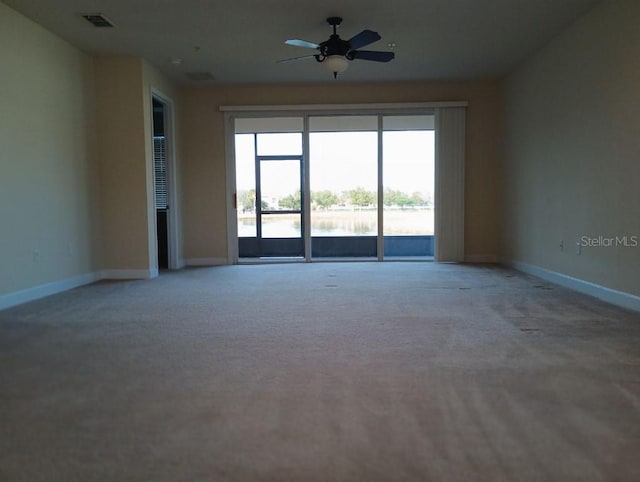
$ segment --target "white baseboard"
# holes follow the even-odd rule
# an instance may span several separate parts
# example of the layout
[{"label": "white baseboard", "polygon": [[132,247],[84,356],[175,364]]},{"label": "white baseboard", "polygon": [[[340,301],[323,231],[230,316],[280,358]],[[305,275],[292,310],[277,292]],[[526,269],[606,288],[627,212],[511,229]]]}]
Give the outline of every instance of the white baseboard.
[{"label": "white baseboard", "polygon": [[109,269],[100,271],[100,279],[122,280],[127,279],[149,279],[157,277],[159,273],[157,268],[152,269]]},{"label": "white baseboard", "polygon": [[468,263],[492,264],[498,263],[498,258],[496,255],[486,254],[472,254],[465,256],[465,262]]},{"label": "white baseboard", "polygon": [[159,271],[156,267],[152,269],[117,269],[105,270],[56,281],[40,285],[14,292],[0,295],[0,310],[5,309],[69,290],[104,279],[118,280],[133,279],[151,279],[159,276]]},{"label": "white baseboard", "polygon": [[187,266],[219,266],[228,264],[227,258],[219,258],[189,258],[185,260]]},{"label": "white baseboard", "polygon": [[574,290],[597,298],[617,306],[640,312],[640,297],[632,294],[608,288],[603,286],[539,267],[516,261],[501,260],[501,263],[517,270]]},{"label": "white baseboard", "polygon": [[7,294],[0,295],[0,310],[6,309],[15,306],[69,290],[81,286],[97,281],[101,278],[98,273],[88,273],[88,274],[77,276],[40,285]]}]

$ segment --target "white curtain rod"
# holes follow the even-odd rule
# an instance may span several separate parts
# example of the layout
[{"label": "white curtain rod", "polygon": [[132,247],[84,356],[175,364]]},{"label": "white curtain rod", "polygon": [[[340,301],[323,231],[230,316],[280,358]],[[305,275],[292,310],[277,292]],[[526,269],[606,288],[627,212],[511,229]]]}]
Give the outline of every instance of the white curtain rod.
[{"label": "white curtain rod", "polygon": [[288,111],[352,111],[375,110],[398,109],[419,109],[457,107],[468,107],[468,101],[439,101],[435,102],[403,103],[342,104],[312,104],[280,105],[223,105],[218,108],[223,112],[265,112]]}]

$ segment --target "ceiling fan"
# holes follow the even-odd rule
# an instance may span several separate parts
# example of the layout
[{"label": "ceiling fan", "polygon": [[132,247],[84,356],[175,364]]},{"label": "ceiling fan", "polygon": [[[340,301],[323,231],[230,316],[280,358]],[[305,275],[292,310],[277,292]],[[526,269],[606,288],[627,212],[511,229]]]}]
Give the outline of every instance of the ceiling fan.
[{"label": "ceiling fan", "polygon": [[313,58],[322,63],[326,70],[333,73],[334,77],[346,70],[350,61],[356,59],[381,62],[390,62],[395,56],[393,52],[358,50],[363,47],[380,40],[381,36],[377,32],[365,29],[348,40],[341,39],[335,30],[342,22],[342,17],[329,17],[326,22],[333,27],[333,33],[329,39],[319,44],[299,39],[287,39],[284,44],[300,47],[316,49],[320,53],[303,56],[280,60],[279,63]]}]

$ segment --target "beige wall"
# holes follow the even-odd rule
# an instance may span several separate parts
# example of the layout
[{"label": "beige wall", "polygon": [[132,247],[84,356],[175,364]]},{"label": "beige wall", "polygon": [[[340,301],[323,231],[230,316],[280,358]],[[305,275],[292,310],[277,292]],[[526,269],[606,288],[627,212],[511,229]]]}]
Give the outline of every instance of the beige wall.
[{"label": "beige wall", "polygon": [[0,3],[0,159],[0,295],[60,280],[82,276],[94,271],[99,258],[96,246],[98,223],[94,185],[95,171],[93,97],[94,88],[91,58],[6,6]]},{"label": "beige wall", "polygon": [[142,77],[143,61],[137,57],[95,57],[97,121],[100,192],[100,211],[102,219],[102,268],[112,270],[146,270],[151,268],[150,263],[147,200],[146,136]]},{"label": "beige wall", "polygon": [[182,151],[182,168],[185,211],[184,224],[185,257],[190,258],[227,258],[226,212],[227,206],[223,116],[219,109],[219,105],[333,104],[442,101],[467,100],[469,104],[467,115],[466,216],[465,253],[471,259],[497,257],[499,240],[498,192],[498,175],[501,164],[501,152],[500,144],[502,124],[501,84],[497,81],[384,83],[377,84],[351,84],[338,81],[334,84],[299,85],[230,86],[182,89],[183,108],[180,120],[183,136]]},{"label": "beige wall", "polygon": [[[580,255],[576,255],[576,244],[584,236],[595,237],[640,236],[640,97],[640,3],[635,0],[620,0],[600,4],[512,74],[506,81],[506,138],[503,254],[505,258],[550,270],[613,289],[640,295],[640,247],[583,247]],[[558,247],[562,239],[565,245],[564,252]]]},{"label": "beige wall", "polygon": [[0,2],[0,57],[3,65],[0,71],[0,308],[92,280],[105,274],[125,277],[151,274],[157,266],[153,180],[151,95],[154,90],[173,100],[178,94],[173,85],[154,68],[141,59],[126,57],[90,57],[8,7]]},{"label": "beige wall", "polygon": [[101,251],[103,255],[101,268],[116,276],[136,275],[134,271],[153,273],[157,268],[156,233],[153,174],[152,113],[151,99],[153,91],[161,92],[172,101],[177,94],[172,84],[153,67],[140,58],[112,56],[95,57],[98,150],[102,227]]}]

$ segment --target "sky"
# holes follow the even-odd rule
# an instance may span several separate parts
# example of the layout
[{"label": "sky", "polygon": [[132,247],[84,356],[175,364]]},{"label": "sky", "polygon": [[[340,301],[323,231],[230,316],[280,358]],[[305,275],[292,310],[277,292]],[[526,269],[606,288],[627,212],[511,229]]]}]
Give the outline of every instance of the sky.
[{"label": "sky", "polygon": [[[361,187],[374,192],[377,188],[377,132],[318,132],[310,134],[310,178],[312,191],[328,190],[339,192]],[[434,131],[383,131],[383,171],[384,187],[409,193],[420,192],[433,198],[434,176]],[[276,197],[288,195],[299,184],[300,174],[296,161],[263,161],[262,181],[263,195]],[[236,139],[236,182],[239,191],[255,188],[254,141],[252,134],[237,134]],[[302,154],[302,134],[260,134],[258,142],[259,154],[272,155]]]}]

